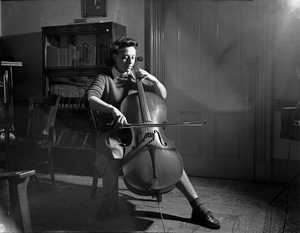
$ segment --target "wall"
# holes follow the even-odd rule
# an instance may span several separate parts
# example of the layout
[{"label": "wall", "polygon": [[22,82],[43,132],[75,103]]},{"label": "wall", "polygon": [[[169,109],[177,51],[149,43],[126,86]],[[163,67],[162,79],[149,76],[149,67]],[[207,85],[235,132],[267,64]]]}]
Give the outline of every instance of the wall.
[{"label": "wall", "polygon": [[[81,18],[81,0],[43,0],[33,1],[6,1],[2,2],[2,34],[4,42],[4,51],[5,55],[15,56],[15,60],[23,61],[23,68],[15,68],[15,99],[27,99],[33,95],[42,95],[42,44],[41,27],[46,26],[62,25],[72,23],[74,19]],[[135,38],[143,45],[144,39],[144,0],[108,0],[107,13],[107,17],[97,18],[93,18],[93,20],[104,21],[113,21],[127,27],[127,36]],[[144,47],[140,48],[139,55],[144,56]]]},{"label": "wall", "polygon": [[[23,66],[14,68],[15,102],[14,106],[15,112],[14,126],[23,135],[26,131],[27,119],[24,113],[27,109],[29,96],[36,96],[43,95],[42,66],[42,42],[41,27],[69,24],[73,23],[74,19],[81,18],[81,0],[29,0],[27,1],[0,1],[2,9],[2,14],[1,23],[2,27],[3,51],[4,55],[13,56],[15,60],[23,62]],[[108,0],[107,13],[107,17],[97,18],[92,19],[96,21],[112,21],[123,25],[127,27],[127,36],[134,38],[142,44],[138,54],[144,57],[144,0]]]}]

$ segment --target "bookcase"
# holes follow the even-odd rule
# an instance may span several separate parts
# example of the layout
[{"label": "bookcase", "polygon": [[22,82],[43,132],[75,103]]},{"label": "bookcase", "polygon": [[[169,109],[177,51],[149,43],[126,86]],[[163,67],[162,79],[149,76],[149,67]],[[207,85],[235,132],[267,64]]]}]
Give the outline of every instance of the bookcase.
[{"label": "bookcase", "polygon": [[55,150],[60,149],[65,151],[62,153],[74,153],[75,150],[83,152],[92,149],[95,137],[93,123],[90,114],[84,106],[83,97],[86,90],[96,76],[108,68],[106,65],[106,60],[109,56],[110,46],[118,37],[126,36],[126,27],[122,25],[112,22],[103,22],[101,23],[83,23],[55,26],[42,27],[43,61],[43,81],[44,95],[61,95],[61,100],[57,115],[55,127],[56,137]]}]

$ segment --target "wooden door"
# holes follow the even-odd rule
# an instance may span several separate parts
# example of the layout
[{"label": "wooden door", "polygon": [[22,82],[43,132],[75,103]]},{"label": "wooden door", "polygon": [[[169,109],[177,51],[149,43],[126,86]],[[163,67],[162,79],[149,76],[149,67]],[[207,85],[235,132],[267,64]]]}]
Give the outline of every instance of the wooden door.
[{"label": "wooden door", "polygon": [[205,120],[209,124],[200,128],[166,128],[166,136],[175,143],[182,156],[188,175],[251,180],[254,178],[254,122],[255,102],[254,98],[255,76],[255,68],[257,45],[257,22],[255,2],[219,1],[165,0],[163,13],[164,31],[164,82],[168,91],[168,96],[166,102],[168,109],[168,122],[196,121]]}]

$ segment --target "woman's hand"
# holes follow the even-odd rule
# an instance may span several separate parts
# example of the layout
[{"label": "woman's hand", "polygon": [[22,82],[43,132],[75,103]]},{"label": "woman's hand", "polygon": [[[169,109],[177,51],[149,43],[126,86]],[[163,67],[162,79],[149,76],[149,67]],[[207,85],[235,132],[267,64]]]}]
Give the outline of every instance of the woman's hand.
[{"label": "woman's hand", "polygon": [[167,93],[166,89],[162,83],[161,84],[157,78],[146,71],[140,68],[141,78],[149,81],[152,82],[155,89],[155,93],[159,95],[162,99],[165,99],[167,95]]},{"label": "woman's hand", "polygon": [[115,128],[118,128],[120,126],[129,124],[128,123],[126,118],[115,106],[114,108],[111,104],[110,106],[108,106],[107,112],[112,114],[114,118],[112,122],[111,121],[111,125]]},{"label": "woman's hand", "polygon": [[89,97],[90,108],[101,112],[107,114],[111,114],[113,117],[114,118],[112,122],[111,121],[111,126],[113,126],[115,128],[119,127],[119,126],[128,124],[127,121],[126,117],[115,107],[105,102],[99,98],[95,96],[90,96],[92,97]]},{"label": "woman's hand", "polygon": [[155,77],[146,71],[142,69],[140,69],[141,77],[143,79],[151,81],[154,85],[157,85],[159,82],[159,80]]}]

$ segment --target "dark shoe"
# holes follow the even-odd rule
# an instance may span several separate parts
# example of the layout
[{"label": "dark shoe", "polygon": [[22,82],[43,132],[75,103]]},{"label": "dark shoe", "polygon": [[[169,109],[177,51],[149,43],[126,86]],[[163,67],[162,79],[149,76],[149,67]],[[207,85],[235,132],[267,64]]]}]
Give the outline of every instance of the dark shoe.
[{"label": "dark shoe", "polygon": [[210,211],[202,210],[201,211],[200,207],[198,207],[194,209],[193,210],[191,218],[193,222],[202,226],[205,227],[213,229],[220,229],[220,222],[216,219],[215,219]]}]

